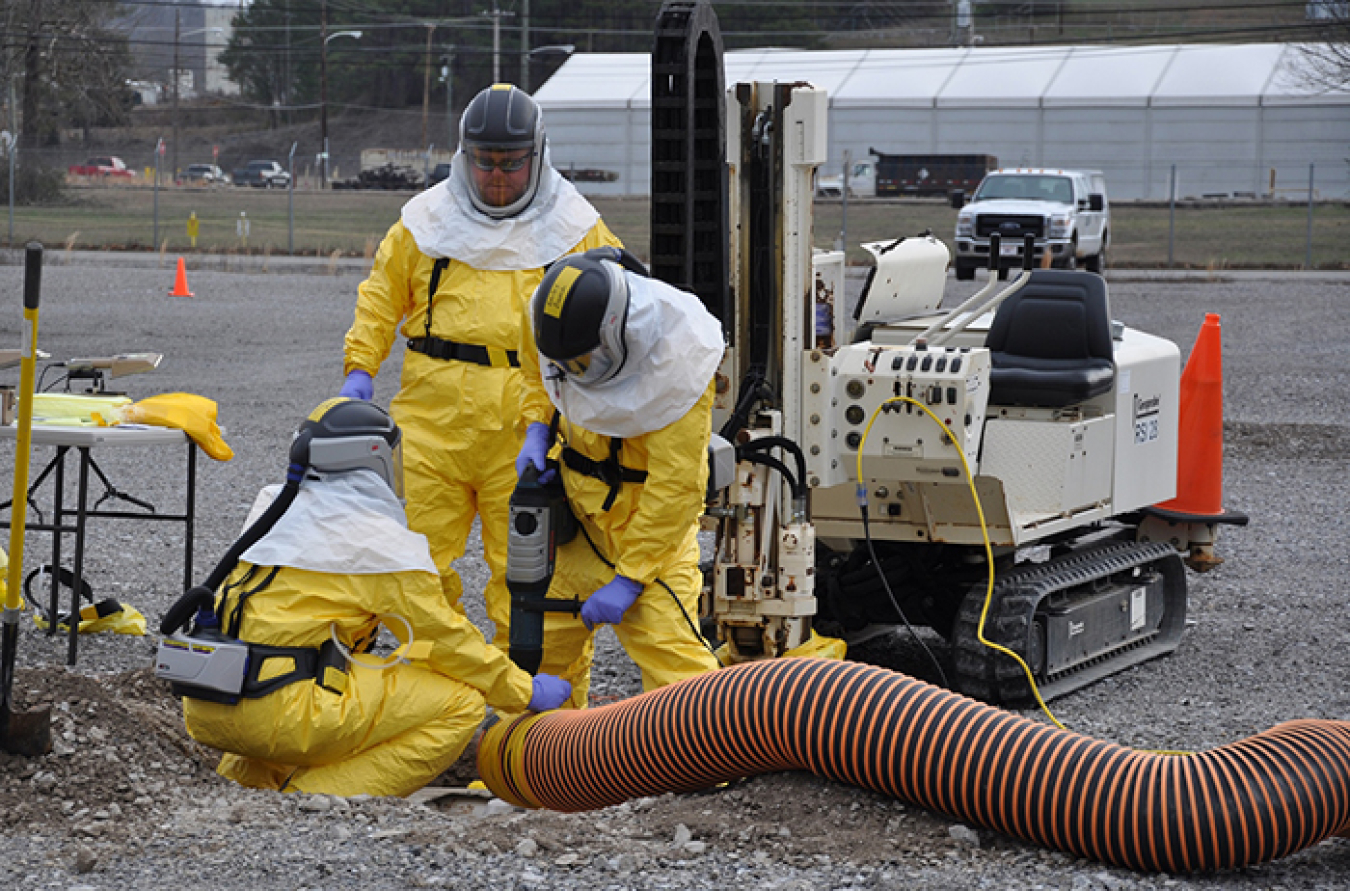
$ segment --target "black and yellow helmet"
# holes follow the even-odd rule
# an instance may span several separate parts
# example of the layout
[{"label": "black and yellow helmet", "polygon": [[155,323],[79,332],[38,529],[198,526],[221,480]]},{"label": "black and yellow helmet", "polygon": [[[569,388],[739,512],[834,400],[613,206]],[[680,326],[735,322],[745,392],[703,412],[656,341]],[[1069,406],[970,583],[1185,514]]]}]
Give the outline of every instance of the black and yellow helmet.
[{"label": "black and yellow helmet", "polygon": [[398,497],[403,498],[403,474],[400,429],[386,411],[372,402],[336,396],[319,405],[300,425],[293,439],[290,451],[290,462],[321,474],[343,472],[360,469],[373,470],[381,476]]},{"label": "black and yellow helmet", "polygon": [[528,151],[527,161],[530,165],[528,184],[519,198],[507,205],[498,206],[487,203],[469,176],[469,194],[476,208],[491,217],[500,219],[514,216],[529,206],[538,190],[542,169],[546,138],[539,106],[528,93],[510,84],[495,84],[480,92],[465,108],[460,121],[460,148],[468,164],[472,164],[472,157],[477,150]]},{"label": "black and yellow helmet", "polygon": [[625,333],[629,304],[629,288],[625,269],[646,276],[646,269],[631,255],[617,248],[603,247],[563,258],[550,267],[536,290],[532,302],[532,321],[539,352],[579,384],[595,384],[611,379],[620,372],[628,357]]}]

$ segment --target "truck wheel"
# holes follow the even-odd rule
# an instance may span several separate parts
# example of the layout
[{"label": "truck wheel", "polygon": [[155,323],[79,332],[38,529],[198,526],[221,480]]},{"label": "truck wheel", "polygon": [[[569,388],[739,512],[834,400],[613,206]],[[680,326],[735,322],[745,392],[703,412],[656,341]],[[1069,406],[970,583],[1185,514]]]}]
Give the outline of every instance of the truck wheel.
[{"label": "truck wheel", "polygon": [[961,281],[966,281],[973,280],[975,276],[975,266],[958,261],[955,265],[954,271],[956,280]]},{"label": "truck wheel", "polygon": [[1108,243],[1103,232],[1102,247],[1098,253],[1085,259],[1085,268],[1089,271],[1100,275],[1103,274],[1107,264],[1107,255]]},{"label": "truck wheel", "polygon": [[1061,263],[1061,268],[1067,270],[1073,270],[1077,268],[1077,262],[1076,255],[1078,244],[1076,237],[1071,243],[1065,257]]}]

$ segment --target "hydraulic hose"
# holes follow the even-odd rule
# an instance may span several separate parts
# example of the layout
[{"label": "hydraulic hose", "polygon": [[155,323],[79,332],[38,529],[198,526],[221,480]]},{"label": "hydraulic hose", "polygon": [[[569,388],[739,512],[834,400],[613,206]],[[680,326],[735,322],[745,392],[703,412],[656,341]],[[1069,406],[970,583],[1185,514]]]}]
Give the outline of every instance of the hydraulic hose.
[{"label": "hydraulic hose", "polygon": [[889,795],[968,823],[1073,854],[1132,869],[1176,873],[1241,867],[1284,857],[1334,835],[1350,837],[1350,721],[1308,720],[1285,723],[1238,742],[1191,756],[1145,753],[1042,724],[885,669],[835,660],[776,659],[724,668],[599,709],[556,711],[499,722],[484,734],[477,757],[480,774],[494,794],[516,805],[573,812],[609,806],[636,797],[702,789],[750,775],[800,769]]}]

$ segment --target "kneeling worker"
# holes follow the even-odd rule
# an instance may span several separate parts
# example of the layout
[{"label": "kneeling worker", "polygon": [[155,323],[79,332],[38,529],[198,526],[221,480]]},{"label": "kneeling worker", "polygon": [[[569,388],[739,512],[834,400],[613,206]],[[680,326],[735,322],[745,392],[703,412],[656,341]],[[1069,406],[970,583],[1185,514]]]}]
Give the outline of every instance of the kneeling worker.
[{"label": "kneeling worker", "polygon": [[[287,485],[262,490],[246,531],[211,577],[225,579],[218,589],[194,588],[175,611],[197,591],[196,635],[204,629],[221,639],[247,642],[249,659],[240,695],[209,702],[210,692],[180,684],[187,727],[194,739],[227,752],[217,771],[246,786],[347,796],[360,794],[404,796],[426,785],[461,755],[485,717],[485,703],[507,712],[554,709],[569,697],[570,685],[553,676],[530,677],[484,640],[478,629],[447,604],[425,537],[408,530],[401,500],[402,479],[400,431],[384,410],[369,402],[338,397],[321,404],[302,424],[292,443]],[[382,623],[403,645],[387,660],[366,654]],[[165,620],[166,634],[176,623],[173,609]]]},{"label": "kneeling worker", "polygon": [[639,261],[617,248],[602,247],[555,262],[535,291],[520,353],[525,383],[522,415],[528,424],[525,444],[515,464],[519,476],[530,462],[543,472],[556,430],[565,493],[582,533],[559,550],[549,598],[585,600],[578,619],[561,612],[546,615],[542,668],[572,681],[574,707],[586,705],[595,625],[611,624],[624,649],[641,670],[645,691],[719,667],[698,629],[698,604],[702,583],[699,567],[698,521],[705,507],[714,374],[725,348],[720,324],[694,296],[647,276]]}]

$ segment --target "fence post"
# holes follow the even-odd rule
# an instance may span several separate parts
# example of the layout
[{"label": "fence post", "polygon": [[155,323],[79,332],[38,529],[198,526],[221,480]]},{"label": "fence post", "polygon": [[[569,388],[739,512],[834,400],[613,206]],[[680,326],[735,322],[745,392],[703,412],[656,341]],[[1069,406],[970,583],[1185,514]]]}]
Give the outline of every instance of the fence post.
[{"label": "fence post", "polygon": [[158,249],[159,244],[159,203],[160,167],[165,148],[163,138],[159,137],[157,141],[155,152],[155,168],[153,197],[154,216],[152,248]]},{"label": "fence post", "polygon": [[294,255],[294,190],[295,186],[294,163],[294,156],[299,142],[293,142],[292,146],[288,155],[288,255]]},{"label": "fence post", "polygon": [[1169,269],[1174,266],[1174,243],[1176,188],[1176,166],[1174,162],[1170,167],[1169,188],[1169,223],[1168,256],[1167,264]]},{"label": "fence post", "polygon": [[1306,253],[1305,268],[1312,269],[1312,240],[1314,181],[1314,175],[1315,163],[1310,163],[1309,168],[1307,215]]},{"label": "fence post", "polygon": [[[851,150],[845,149],[843,155],[843,162],[841,198],[841,228],[840,235],[841,249],[847,252],[847,227],[848,195],[851,184]],[[847,259],[844,264],[847,265]]]}]

